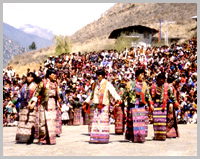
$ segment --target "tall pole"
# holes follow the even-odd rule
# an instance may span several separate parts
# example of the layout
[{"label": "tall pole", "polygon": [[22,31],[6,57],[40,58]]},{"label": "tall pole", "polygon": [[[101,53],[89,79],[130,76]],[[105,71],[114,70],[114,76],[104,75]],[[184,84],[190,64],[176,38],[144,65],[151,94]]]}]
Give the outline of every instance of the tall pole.
[{"label": "tall pole", "polygon": [[168,22],[169,21],[165,20],[165,45],[169,46],[168,45]]},{"label": "tall pole", "polygon": [[160,28],[159,31],[159,40],[161,46],[161,38],[162,40],[161,33],[161,19],[159,19]]},{"label": "tall pole", "polygon": [[167,28],[166,26],[167,33],[166,31],[167,37],[167,44],[166,44],[168,47],[168,21],[167,23]]}]

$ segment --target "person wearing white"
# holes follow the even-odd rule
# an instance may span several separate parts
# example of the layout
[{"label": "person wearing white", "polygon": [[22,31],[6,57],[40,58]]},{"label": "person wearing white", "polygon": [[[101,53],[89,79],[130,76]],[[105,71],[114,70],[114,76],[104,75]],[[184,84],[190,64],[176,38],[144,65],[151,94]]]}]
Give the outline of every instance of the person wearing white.
[{"label": "person wearing white", "polygon": [[69,109],[69,105],[67,104],[63,104],[61,109],[62,115],[62,122],[65,126],[66,125],[68,120],[69,120],[69,114],[68,113]]},{"label": "person wearing white", "polygon": [[90,136],[90,142],[93,143],[108,143],[109,141],[109,112],[110,98],[110,94],[116,101],[121,103],[121,98],[117,93],[114,87],[110,82],[105,79],[105,71],[102,69],[100,69],[96,71],[98,81],[95,82],[92,87],[92,92],[84,102],[83,105],[88,104],[93,100],[93,104],[95,105],[94,114]]},{"label": "person wearing white", "polygon": [[[106,80],[107,82],[107,83],[103,98],[103,105],[110,105],[110,95],[116,99],[114,100],[119,100],[121,99],[119,95],[117,93],[113,85],[105,79],[102,79],[102,80],[99,85],[96,86],[94,92],[93,103],[95,104],[99,104],[99,101],[100,91],[99,91],[102,86],[102,85]],[[85,101],[86,103],[90,103],[91,94]]]}]

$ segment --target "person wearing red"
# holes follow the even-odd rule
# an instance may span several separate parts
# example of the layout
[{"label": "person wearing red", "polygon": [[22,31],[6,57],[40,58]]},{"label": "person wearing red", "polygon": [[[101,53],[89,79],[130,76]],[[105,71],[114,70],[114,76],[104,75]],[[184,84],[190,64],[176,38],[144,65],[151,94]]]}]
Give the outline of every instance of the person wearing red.
[{"label": "person wearing red", "polygon": [[156,83],[152,84],[151,91],[151,95],[154,103],[153,120],[154,136],[154,140],[162,140],[162,141],[166,140],[167,134],[167,107],[168,99],[169,99],[173,102],[175,107],[178,107],[179,105],[179,104],[174,96],[174,95],[168,84],[169,83],[165,83],[165,78],[166,78],[164,73],[159,73],[156,79]]}]

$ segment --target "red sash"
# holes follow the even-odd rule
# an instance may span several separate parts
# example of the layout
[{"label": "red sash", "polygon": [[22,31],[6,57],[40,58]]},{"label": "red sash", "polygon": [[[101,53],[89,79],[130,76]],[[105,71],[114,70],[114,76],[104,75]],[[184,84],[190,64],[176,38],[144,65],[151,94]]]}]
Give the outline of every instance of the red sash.
[{"label": "red sash", "polygon": [[92,104],[93,100],[94,99],[92,99],[89,104],[88,107],[87,111],[85,112],[88,114],[90,114],[90,105]]},{"label": "red sash", "polygon": [[[35,111],[39,112],[39,106],[41,101],[41,95],[38,96],[37,110]],[[43,81],[43,87],[42,91],[43,93],[46,87],[47,81],[45,78]],[[39,136],[39,132],[40,133],[38,130],[38,135],[37,133],[38,137],[38,143],[40,143],[40,139],[41,140]],[[39,126],[38,129],[39,130],[40,128],[39,124],[38,126]],[[39,113],[39,114],[40,114],[41,113]],[[40,117],[39,116],[39,118],[40,118]],[[39,119],[38,118],[38,120],[39,120]]]},{"label": "red sash", "polygon": [[151,91],[152,97],[153,99],[155,96],[156,83],[154,83],[153,82]]},{"label": "red sash", "polygon": [[147,104],[147,102],[145,100],[145,95],[146,87],[147,87],[145,82],[143,82],[143,84],[141,92],[141,97],[142,103]]},{"label": "red sash", "polygon": [[31,99],[37,87],[37,84],[36,83],[32,83],[30,86],[29,94],[30,92],[29,97]]},{"label": "red sash", "polygon": [[83,105],[82,108],[83,109],[85,113],[90,114],[90,105],[92,104],[93,100],[93,98],[88,105],[88,108],[87,105]]},{"label": "red sash", "polygon": [[86,114],[86,105],[83,105],[82,108]]},{"label": "red sash", "polygon": [[162,109],[164,110],[167,103],[168,97],[168,84],[166,82],[164,85],[164,91],[163,100],[163,104]]},{"label": "red sash", "polygon": [[[115,109],[117,108],[113,109],[113,113],[115,118],[116,118],[116,110]],[[124,91],[121,91],[118,93],[120,97],[121,93],[122,95]],[[118,104],[120,105],[123,104],[119,102]]]},{"label": "red sash", "polygon": [[[145,100],[145,93],[147,86],[145,82],[142,82],[142,88],[140,96],[141,96],[142,103],[147,104],[147,102]],[[134,82],[137,83],[137,80]]]},{"label": "red sash", "polygon": [[105,81],[102,85],[101,89],[100,90],[99,104],[99,107],[98,108],[102,109],[103,107],[103,99],[105,90],[107,85],[107,81]]},{"label": "red sash", "polygon": [[[163,100],[163,104],[162,109],[164,110],[167,103],[168,95],[168,85],[166,82],[164,85],[164,89]],[[156,85],[155,82],[152,86],[151,92],[152,96],[153,99],[155,96]]]}]

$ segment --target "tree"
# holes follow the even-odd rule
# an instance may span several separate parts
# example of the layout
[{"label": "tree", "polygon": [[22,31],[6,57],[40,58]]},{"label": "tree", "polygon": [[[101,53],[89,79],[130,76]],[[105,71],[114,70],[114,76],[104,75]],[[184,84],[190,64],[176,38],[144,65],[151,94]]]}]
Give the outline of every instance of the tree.
[{"label": "tree", "polygon": [[60,36],[55,35],[52,40],[53,44],[56,44],[56,48],[55,51],[57,55],[59,55],[63,53],[69,53],[71,50],[72,44],[68,37],[69,36],[58,35]]},{"label": "tree", "polygon": [[130,48],[131,47],[131,43],[134,42],[138,43],[138,40],[140,39],[128,37],[124,37],[120,36],[120,38],[119,36],[115,42],[115,47],[114,48],[119,51],[123,51],[125,47],[126,48]]},{"label": "tree", "polygon": [[36,50],[37,46],[36,48],[35,42],[31,42],[33,43],[30,45],[29,44],[29,49],[32,50]]}]

